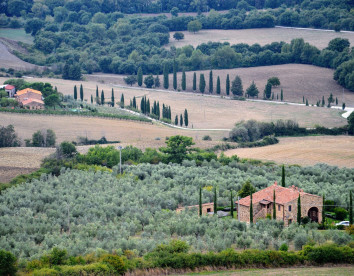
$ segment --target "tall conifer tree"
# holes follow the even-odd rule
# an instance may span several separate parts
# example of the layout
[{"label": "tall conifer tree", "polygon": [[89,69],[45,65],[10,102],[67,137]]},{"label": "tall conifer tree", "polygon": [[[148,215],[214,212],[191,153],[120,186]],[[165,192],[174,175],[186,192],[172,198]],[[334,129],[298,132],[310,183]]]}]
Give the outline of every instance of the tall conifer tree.
[{"label": "tall conifer tree", "polygon": [[77,88],[75,84],[74,89],[74,99],[77,100]]},{"label": "tall conifer tree", "polygon": [[200,185],[199,194],[199,216],[202,216],[202,188]]},{"label": "tall conifer tree", "polygon": [[217,83],[216,92],[219,96],[221,93],[221,89],[220,78],[218,75],[217,79]]},{"label": "tall conifer tree", "polygon": [[281,178],[282,187],[285,187],[285,168],[283,164],[282,167],[282,180]]},{"label": "tall conifer tree", "polygon": [[183,117],[181,113],[180,115],[180,125],[182,128],[183,124]]},{"label": "tall conifer tree", "polygon": [[176,115],[175,118],[175,125],[178,125],[178,115]]},{"label": "tall conifer tree", "polygon": [[96,84],[96,104],[99,104],[99,96],[98,87]]},{"label": "tall conifer tree", "polygon": [[227,74],[226,83],[226,94],[229,95],[230,93],[230,81],[229,74]]},{"label": "tall conifer tree", "polygon": [[111,98],[112,107],[114,107],[115,106],[115,102],[114,91],[112,87]]},{"label": "tall conifer tree", "polygon": [[212,95],[213,91],[213,74],[212,69],[209,74],[209,93],[211,93]]},{"label": "tall conifer tree", "polygon": [[250,195],[250,223],[253,224],[253,207],[252,192]]},{"label": "tall conifer tree", "polygon": [[93,97],[91,93],[91,104],[93,104]]},{"label": "tall conifer tree", "polygon": [[301,204],[300,193],[299,195],[297,205],[297,221],[300,226],[301,223]]},{"label": "tall conifer tree", "polygon": [[273,192],[273,219],[276,220],[276,202],[275,189]]},{"label": "tall conifer tree", "polygon": [[138,68],[137,77],[137,81],[139,86],[141,87],[143,83],[143,75],[142,68],[140,67]]},{"label": "tall conifer tree", "polygon": [[232,82],[231,87],[231,91],[233,95],[238,96],[243,96],[244,91],[243,90],[242,80],[241,80],[240,76],[236,75],[234,80]]},{"label": "tall conifer tree", "polygon": [[234,205],[233,198],[232,189],[231,191],[230,200],[231,208],[230,213],[231,211],[231,218],[234,218]]},{"label": "tall conifer tree", "polygon": [[281,89],[281,96],[280,97],[282,102],[284,100],[283,89]]},{"label": "tall conifer tree", "polygon": [[123,102],[125,102],[124,95],[123,93],[122,93],[120,101],[120,107],[123,108],[124,108],[125,103]]},{"label": "tall conifer tree", "polygon": [[175,60],[174,59],[173,68],[173,86],[174,90],[177,90],[177,64]]},{"label": "tall conifer tree", "polygon": [[193,77],[193,91],[196,91],[197,89],[197,85],[196,72],[194,72]]},{"label": "tall conifer tree", "polygon": [[185,91],[186,89],[186,75],[185,70],[183,70],[182,75],[182,84],[181,82],[182,90]]},{"label": "tall conifer tree", "polygon": [[214,214],[217,214],[217,189],[215,185],[214,192]]},{"label": "tall conifer tree", "polygon": [[168,89],[169,87],[169,70],[168,65],[169,64],[165,63],[163,69],[163,85],[165,89]]},{"label": "tall conifer tree", "polygon": [[80,100],[83,101],[84,100],[84,96],[83,87],[81,83],[80,88]]},{"label": "tall conifer tree", "polygon": [[199,89],[201,93],[204,93],[206,84],[205,81],[204,74],[200,74],[200,76]]},{"label": "tall conifer tree", "polygon": [[352,225],[353,225],[353,203],[352,192],[350,189],[349,198],[349,224]]},{"label": "tall conifer tree", "polygon": [[105,103],[104,91],[102,89],[101,96],[101,105],[104,105]]},{"label": "tall conifer tree", "polygon": [[188,122],[189,124],[188,119],[188,113],[187,109],[185,109],[184,114],[184,123],[187,128],[188,126]]}]

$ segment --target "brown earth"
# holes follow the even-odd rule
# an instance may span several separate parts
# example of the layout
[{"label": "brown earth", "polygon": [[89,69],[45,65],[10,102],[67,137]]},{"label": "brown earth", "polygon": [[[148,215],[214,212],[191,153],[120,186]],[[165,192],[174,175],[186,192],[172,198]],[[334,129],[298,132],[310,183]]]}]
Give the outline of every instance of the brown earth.
[{"label": "brown earth", "polygon": [[314,165],[318,163],[324,163],[335,166],[341,167],[354,168],[354,136],[312,136],[310,137],[298,137],[280,138],[279,144],[256,148],[243,148],[226,151],[225,154],[228,156],[236,155],[242,158],[246,158],[257,159],[265,161],[273,161],[277,163],[283,164]]},{"label": "brown earth", "polygon": [[18,70],[40,70],[41,66],[34,65],[24,61],[20,59],[12,53],[14,52],[12,51],[25,52],[27,50],[22,47],[15,41],[8,39],[4,38],[0,38],[0,68],[7,68],[5,69],[12,68]]},{"label": "brown earth", "polygon": [[283,41],[289,43],[292,39],[299,38],[303,38],[305,42],[315,46],[320,49],[323,49],[327,47],[330,40],[338,37],[343,38],[347,38],[350,42],[352,47],[354,44],[354,32],[349,33],[343,32],[338,33],[338,32],[323,30],[299,29],[295,29],[279,28],[274,28],[246,29],[240,30],[202,30],[196,33],[191,33],[187,31],[183,31],[184,35],[184,39],[179,41],[173,39],[174,32],[170,32],[170,43],[165,47],[169,48],[172,46],[179,48],[187,45],[191,45],[195,47],[203,43],[208,43],[209,41],[216,42],[229,42],[231,45],[241,43],[245,43],[251,45],[257,43],[263,46],[270,43]]}]

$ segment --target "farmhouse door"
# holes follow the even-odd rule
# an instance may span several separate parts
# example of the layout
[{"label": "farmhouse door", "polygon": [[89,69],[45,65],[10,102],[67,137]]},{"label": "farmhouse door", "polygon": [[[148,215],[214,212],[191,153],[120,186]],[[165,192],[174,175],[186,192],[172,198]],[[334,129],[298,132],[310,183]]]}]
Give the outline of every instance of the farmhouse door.
[{"label": "farmhouse door", "polygon": [[313,222],[318,222],[318,208],[314,207],[312,207],[308,212],[308,216],[311,220]]}]

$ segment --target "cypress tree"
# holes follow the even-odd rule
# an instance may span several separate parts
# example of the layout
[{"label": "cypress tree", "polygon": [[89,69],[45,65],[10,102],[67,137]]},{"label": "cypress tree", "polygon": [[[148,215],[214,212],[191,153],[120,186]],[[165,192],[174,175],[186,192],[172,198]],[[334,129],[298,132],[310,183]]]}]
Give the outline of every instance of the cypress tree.
[{"label": "cypress tree", "polygon": [[337,106],[338,104],[338,98],[336,96],[336,100],[335,101]]},{"label": "cypress tree", "polygon": [[275,189],[273,192],[273,220],[276,220],[276,202]]},{"label": "cypress tree", "polygon": [[233,95],[238,96],[243,96],[244,91],[243,90],[242,80],[241,80],[240,76],[236,75],[233,81],[232,82],[231,87],[231,91]]},{"label": "cypress tree", "polygon": [[281,97],[280,95],[281,100],[282,102],[284,98],[283,93],[283,89],[281,89]]},{"label": "cypress tree", "polygon": [[352,192],[350,189],[349,200],[349,224],[352,225],[353,223],[353,204],[352,199],[353,201],[352,196]]},{"label": "cypress tree", "polygon": [[81,83],[80,88],[80,100],[83,101],[84,100],[84,96],[83,87]]},{"label": "cypress tree", "polygon": [[140,108],[142,113],[145,114],[145,102],[144,101],[145,97],[142,97],[140,105]]},{"label": "cypress tree", "polygon": [[345,110],[346,104],[344,103],[342,103],[342,110]]},{"label": "cypress tree", "polygon": [[139,86],[141,87],[143,83],[143,74],[142,69],[140,66],[137,73],[137,81]]},{"label": "cypress tree", "polygon": [[285,168],[283,164],[282,167],[282,180],[281,178],[282,187],[285,187]]},{"label": "cypress tree", "polygon": [[274,100],[275,96],[274,95],[274,91],[272,94],[272,100]]},{"label": "cypress tree", "polygon": [[157,114],[159,120],[160,118],[160,106],[158,101],[157,103]]},{"label": "cypress tree", "polygon": [[272,92],[272,85],[268,82],[265,87],[264,93],[266,98],[266,99],[270,99]]},{"label": "cypress tree", "polygon": [[303,103],[305,103],[304,95],[302,101],[303,99]]},{"label": "cypress tree", "polygon": [[252,196],[252,192],[250,195],[250,223],[253,224],[253,205]]},{"label": "cypress tree", "polygon": [[174,59],[173,68],[173,86],[174,90],[177,90],[177,64],[175,60]]},{"label": "cypress tree", "polygon": [[105,103],[104,91],[102,89],[101,96],[101,105],[104,105]]},{"label": "cypress tree", "polygon": [[165,89],[168,89],[169,87],[169,78],[168,65],[169,64],[165,63],[163,69],[163,85]]},{"label": "cypress tree", "polygon": [[324,204],[325,200],[325,195],[323,195],[323,199],[322,210],[322,223],[324,226],[325,222],[325,218],[326,220],[325,213],[325,208]]},{"label": "cypress tree", "polygon": [[308,100],[307,98],[306,100],[306,106],[308,106],[309,105]]},{"label": "cypress tree", "polygon": [[321,106],[324,107],[325,103],[324,97],[323,95],[322,100]]},{"label": "cypress tree", "polygon": [[214,214],[217,214],[217,190],[215,186],[214,191]]},{"label": "cypress tree", "polygon": [[182,84],[181,82],[182,90],[185,91],[186,89],[186,75],[185,70],[183,70],[182,75]]},{"label": "cypress tree", "polygon": [[297,221],[300,226],[301,223],[301,204],[300,193],[299,195],[297,205]]},{"label": "cypress tree", "polygon": [[91,94],[91,104],[93,104],[93,96]]},{"label": "cypress tree", "polygon": [[230,93],[230,81],[229,74],[227,74],[226,83],[226,94],[229,95]]},{"label": "cypress tree", "polygon": [[199,216],[202,216],[202,189],[200,185],[199,194]]},{"label": "cypress tree", "polygon": [[197,87],[196,73],[194,71],[193,78],[193,91],[196,91]]},{"label": "cypress tree", "polygon": [[77,88],[75,84],[74,89],[74,99],[77,100]]},{"label": "cypress tree", "polygon": [[220,78],[218,75],[217,79],[217,83],[216,92],[219,96],[221,93],[221,89],[220,84],[221,86],[220,82]]},{"label": "cypress tree", "polygon": [[200,74],[200,78],[199,89],[201,93],[204,93],[206,84],[205,81],[204,74]]},{"label": "cypress tree", "polygon": [[122,93],[120,101],[120,107],[123,108],[124,108],[124,94]]},{"label": "cypress tree", "polygon": [[171,108],[169,105],[168,110],[168,119],[171,120]]},{"label": "cypress tree", "polygon": [[187,109],[185,109],[184,114],[184,122],[186,127],[188,127],[188,113]]},{"label": "cypress tree", "polygon": [[232,191],[231,189],[230,201],[231,207],[231,211],[230,209],[231,213],[231,217],[234,218],[234,211],[233,198]]},{"label": "cypress tree", "polygon": [[154,84],[155,88],[161,87],[160,86],[160,80],[158,74],[154,79]]},{"label": "cypress tree", "polygon": [[175,125],[178,125],[178,115],[176,115],[175,118]]},{"label": "cypress tree", "polygon": [[213,91],[213,74],[212,69],[209,74],[209,93],[211,93],[212,95]]},{"label": "cypress tree", "polygon": [[133,108],[137,109],[136,108],[136,99],[134,95],[133,99],[133,103],[132,101]]},{"label": "cypress tree", "polygon": [[115,105],[115,102],[114,91],[112,87],[111,99],[112,107],[116,106]]},{"label": "cypress tree", "polygon": [[99,104],[99,96],[98,87],[96,84],[96,104]]},{"label": "cypress tree", "polygon": [[180,115],[180,125],[182,128],[183,124],[183,117],[181,113]]},{"label": "cypress tree", "polygon": [[150,114],[150,100],[148,99],[146,103],[146,113],[149,114]]}]

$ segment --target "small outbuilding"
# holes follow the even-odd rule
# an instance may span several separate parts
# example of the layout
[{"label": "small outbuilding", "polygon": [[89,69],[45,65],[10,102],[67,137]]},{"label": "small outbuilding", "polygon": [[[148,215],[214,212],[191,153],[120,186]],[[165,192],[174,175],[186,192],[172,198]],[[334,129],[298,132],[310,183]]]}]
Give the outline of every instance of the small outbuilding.
[{"label": "small outbuilding", "polygon": [[7,84],[9,85],[7,85],[3,88],[6,90],[4,91],[8,93],[9,98],[13,98],[16,92],[16,90],[15,86],[11,85]]}]

